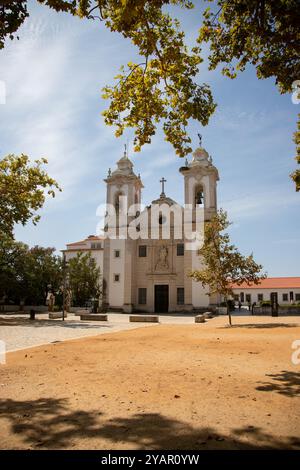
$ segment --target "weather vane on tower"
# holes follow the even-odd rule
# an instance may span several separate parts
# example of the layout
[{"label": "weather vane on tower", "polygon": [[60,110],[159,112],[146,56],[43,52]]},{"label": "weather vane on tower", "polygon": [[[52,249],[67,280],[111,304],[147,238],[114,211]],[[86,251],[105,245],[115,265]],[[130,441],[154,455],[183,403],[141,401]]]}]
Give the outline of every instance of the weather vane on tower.
[{"label": "weather vane on tower", "polygon": [[199,132],[198,135],[200,147],[202,147],[202,136]]}]

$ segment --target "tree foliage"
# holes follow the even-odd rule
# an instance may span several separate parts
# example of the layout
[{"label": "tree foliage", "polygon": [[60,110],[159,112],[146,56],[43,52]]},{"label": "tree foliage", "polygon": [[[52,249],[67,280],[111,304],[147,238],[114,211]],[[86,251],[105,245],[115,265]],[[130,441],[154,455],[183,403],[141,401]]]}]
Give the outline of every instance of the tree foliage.
[{"label": "tree foliage", "polygon": [[[170,142],[181,157],[192,151],[190,146],[191,140],[186,129],[190,118],[198,121],[204,126],[208,124],[209,118],[216,108],[209,86],[205,84],[199,85],[194,81],[199,65],[202,61],[199,47],[194,47],[189,51],[184,42],[184,33],[180,31],[179,22],[157,7],[157,2],[139,2],[140,15],[129,26],[119,21],[119,17],[111,15],[107,23],[110,29],[118,31],[131,40],[138,49],[140,55],[144,59],[139,63],[129,63],[121,68],[120,74],[116,76],[117,82],[114,86],[109,86],[104,89],[103,97],[110,100],[110,107],[104,112],[105,124],[117,126],[116,135],[120,137],[126,127],[135,128],[135,142],[134,150],[139,152],[144,143],[151,143],[151,138],[155,133],[157,123],[161,121],[166,140]],[[182,2],[186,7],[191,8],[190,2]]]},{"label": "tree foliage", "polygon": [[37,160],[30,166],[29,157],[25,155],[16,156],[12,154],[0,159],[0,234],[6,234],[13,238],[13,232],[14,224],[19,223],[24,225],[31,219],[34,225],[38,222],[41,217],[35,212],[42,207],[45,201],[45,191],[54,198],[56,189],[60,190],[56,181],[48,176],[48,174],[42,169],[42,165],[47,163],[46,159]]},{"label": "tree foliage", "polygon": [[84,253],[78,253],[75,257],[70,259],[68,262],[67,274],[68,272],[68,281],[72,294],[73,303],[78,306],[84,306],[87,301],[94,297],[98,298],[101,292],[100,268],[96,264],[95,260],[90,253],[82,254]]},{"label": "tree foliage", "polygon": [[[164,5],[175,4],[188,9],[194,8],[192,2],[185,0],[99,0],[95,1],[81,0],[68,1],[50,0],[39,0],[39,2],[59,11],[65,11],[82,18],[97,19],[103,22],[106,27],[113,32],[118,32],[131,41],[137,49],[142,61],[138,63],[129,62],[126,66],[122,66],[114,84],[103,88],[103,97],[109,100],[109,107],[103,112],[105,123],[116,127],[115,136],[121,136],[126,128],[135,128],[134,150],[139,152],[144,144],[149,143],[156,130],[157,124],[161,122],[166,139],[173,145],[177,154],[181,157],[192,151],[190,144],[191,140],[186,129],[190,119],[196,119],[204,126],[208,124],[209,118],[216,108],[209,85],[205,84],[197,84],[195,80],[199,65],[202,61],[199,47],[187,48],[184,41],[185,36],[179,27],[179,22],[162,9]],[[12,27],[16,29],[19,25],[16,21]],[[4,31],[0,47],[4,45]],[[26,2],[21,2],[22,6],[26,9]]]},{"label": "tree foliage", "polygon": [[[109,102],[109,106],[103,113],[106,124],[116,126],[116,136],[121,136],[127,126],[135,129],[135,151],[139,151],[144,144],[150,143],[158,123],[162,123],[166,140],[172,144],[178,156],[183,156],[191,151],[191,141],[186,128],[190,119],[195,119],[203,125],[207,124],[216,107],[209,87],[205,84],[199,84],[195,81],[199,65],[202,61],[200,48],[204,42],[208,42],[210,48],[209,65],[211,70],[221,65],[224,74],[233,78],[249,64],[254,65],[259,79],[273,77],[281,93],[292,91],[292,83],[300,77],[299,52],[299,33],[300,13],[299,0],[204,0],[211,5],[205,11],[198,38],[199,47],[187,48],[184,34],[180,29],[178,21],[170,16],[165,9],[170,5],[176,5],[191,10],[194,4],[188,0],[37,0],[42,4],[59,11],[63,11],[79,17],[99,21],[112,32],[118,32],[128,39],[136,46],[141,60],[137,63],[130,62],[126,66],[122,66],[115,83],[104,88],[103,95]],[[16,32],[28,15],[27,1],[17,1],[5,0],[0,11],[0,48],[4,47],[5,37],[13,38]]]},{"label": "tree foliage", "polygon": [[253,1],[243,0],[207,0],[214,5],[206,9],[198,40],[201,44],[204,41],[210,43],[210,69],[214,69],[220,64],[225,64],[222,70],[225,75],[234,78],[237,71],[243,71],[247,64],[252,64],[256,69],[258,78],[264,78],[275,77],[276,83],[281,93],[292,92],[292,83],[299,78],[300,72],[299,49],[299,32],[300,12],[298,0],[257,0]]},{"label": "tree foliage", "polygon": [[[300,165],[300,113],[298,116],[298,122],[297,124],[298,128],[294,135],[294,141],[296,145],[296,150],[297,154],[295,158],[296,162]],[[300,169],[296,169],[291,175],[291,177],[294,181],[296,186],[296,191],[300,191]]]},{"label": "tree foliage", "polygon": [[223,295],[225,299],[234,294],[231,286],[233,283],[240,285],[244,282],[254,284],[258,284],[266,275],[261,273],[262,266],[254,261],[253,254],[244,257],[232,243],[231,245],[229,234],[223,232],[229,227],[230,223],[227,218],[227,213],[221,209],[211,220],[205,223],[204,236],[204,243],[199,252],[204,266],[202,270],[195,270],[190,273],[190,277],[197,282],[201,282],[203,286],[209,286],[210,295],[215,294]]},{"label": "tree foliage", "polygon": [[[27,8],[27,1],[11,0],[2,0],[0,3],[0,49],[4,47],[4,42],[7,37],[11,39],[15,37],[16,32],[26,19],[29,15]],[[19,39],[17,35],[17,39]]]},{"label": "tree foliage", "polygon": [[0,239],[0,297],[6,301],[20,302],[21,300],[30,305],[44,305],[50,284],[54,292],[60,288],[62,280],[61,257],[55,255],[55,249],[36,246],[30,248],[25,244],[21,242],[17,242],[4,235]]}]

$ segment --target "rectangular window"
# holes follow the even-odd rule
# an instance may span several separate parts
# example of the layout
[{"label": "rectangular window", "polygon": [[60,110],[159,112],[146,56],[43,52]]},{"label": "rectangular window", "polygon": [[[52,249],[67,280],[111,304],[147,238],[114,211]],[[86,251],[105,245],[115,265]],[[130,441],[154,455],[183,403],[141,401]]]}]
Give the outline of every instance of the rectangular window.
[{"label": "rectangular window", "polygon": [[120,250],[115,250],[114,252],[115,258],[120,258]]},{"label": "rectangular window", "polygon": [[295,295],[295,299],[296,301],[300,301],[300,293],[296,293]]},{"label": "rectangular window", "polygon": [[244,294],[242,291],[240,294],[240,298],[241,302],[244,302]]},{"label": "rectangular window", "polygon": [[294,294],[292,290],[290,293],[290,301],[293,301],[294,299]]},{"label": "rectangular window", "polygon": [[286,302],[287,300],[288,302],[288,294],[287,293],[283,293],[282,296],[282,301]]},{"label": "rectangular window", "polygon": [[139,288],[138,291],[138,303],[141,305],[145,305],[147,302],[147,289],[145,288]]},{"label": "rectangular window", "polygon": [[114,274],[114,282],[119,282],[120,280],[120,274]]},{"label": "rectangular window", "polygon": [[91,243],[91,249],[101,249],[102,246],[101,243]]},{"label": "rectangular window", "polygon": [[251,294],[246,294],[246,302],[249,303],[250,302],[251,304]]},{"label": "rectangular window", "polygon": [[184,289],[183,287],[179,287],[178,289],[177,287],[177,305],[184,305]]},{"label": "rectangular window", "polygon": [[238,294],[234,294],[233,298],[234,296],[234,301],[239,301],[239,295]]},{"label": "rectangular window", "polygon": [[184,256],[184,245],[183,243],[179,243],[178,245],[177,243],[177,256]]},{"label": "rectangular window", "polygon": [[263,294],[258,294],[257,297],[258,302],[262,302],[263,300]]},{"label": "rectangular window", "polygon": [[147,257],[147,246],[145,245],[140,245],[139,248],[139,257]]}]

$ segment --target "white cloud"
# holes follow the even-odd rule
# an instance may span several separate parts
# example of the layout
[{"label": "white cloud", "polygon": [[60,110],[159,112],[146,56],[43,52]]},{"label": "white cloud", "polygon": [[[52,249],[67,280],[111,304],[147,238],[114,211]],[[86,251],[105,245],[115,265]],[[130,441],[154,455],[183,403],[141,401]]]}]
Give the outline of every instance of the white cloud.
[{"label": "white cloud", "polygon": [[242,196],[238,196],[234,199],[228,201],[224,200],[222,203],[222,208],[228,212],[229,218],[230,220],[237,221],[244,219],[260,217],[265,216],[269,217],[273,214],[278,214],[278,220],[280,220],[280,213],[285,209],[295,206],[299,206],[299,195],[293,192],[283,193],[280,190],[274,189],[264,193],[258,193]]},{"label": "white cloud", "polygon": [[[64,201],[69,200],[78,192],[78,188],[88,174],[95,171],[90,162],[98,160],[99,174],[103,171],[102,165],[109,164],[112,149],[113,131],[105,126],[101,117],[101,87],[113,77],[110,61],[119,61],[118,57],[122,52],[117,40],[115,44],[103,37],[101,48],[85,51],[86,45],[83,39],[92,40],[99,24],[91,22],[82,22],[67,15],[58,15],[43,7],[38,7],[38,14],[34,11],[20,31],[20,41],[9,42],[1,53],[2,73],[7,86],[7,104],[0,110],[3,114],[1,129],[1,153],[26,153],[33,159],[46,157],[49,163],[48,170],[49,174],[58,180],[64,191],[56,200],[45,206],[45,210],[53,209]],[[94,56],[93,70],[89,69],[91,55]]]}]

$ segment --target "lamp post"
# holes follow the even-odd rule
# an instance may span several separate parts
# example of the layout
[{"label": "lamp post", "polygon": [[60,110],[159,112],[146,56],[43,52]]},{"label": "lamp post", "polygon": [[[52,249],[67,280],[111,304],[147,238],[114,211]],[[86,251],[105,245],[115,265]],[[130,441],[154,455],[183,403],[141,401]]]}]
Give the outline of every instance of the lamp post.
[{"label": "lamp post", "polygon": [[62,321],[66,320],[65,319],[65,300],[66,282],[66,257],[64,252],[63,254],[63,294],[62,317]]}]

